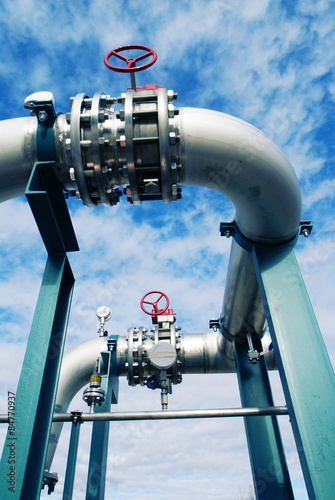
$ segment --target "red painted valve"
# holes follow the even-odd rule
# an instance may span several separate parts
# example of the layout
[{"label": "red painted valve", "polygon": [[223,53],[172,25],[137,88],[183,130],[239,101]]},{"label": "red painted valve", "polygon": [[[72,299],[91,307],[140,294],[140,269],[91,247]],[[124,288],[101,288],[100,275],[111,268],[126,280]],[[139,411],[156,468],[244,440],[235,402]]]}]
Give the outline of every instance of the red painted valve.
[{"label": "red painted valve", "polygon": [[[141,309],[147,314],[152,316],[152,318],[156,318],[158,316],[163,314],[168,310],[169,304],[169,299],[165,293],[158,291],[152,291],[150,292],[149,292],[143,296],[140,302]],[[159,308],[158,303],[164,298],[167,304],[163,307]],[[150,313],[146,308],[145,310],[144,304],[147,304],[153,306],[153,308]],[[154,298],[158,296],[157,300],[144,300],[150,295],[154,295],[153,299]]]},{"label": "red painted valve", "polygon": [[[105,57],[104,60],[105,65],[110,69],[117,72],[126,73],[132,73],[144,70],[146,69],[155,63],[157,59],[157,53],[152,48],[142,45],[133,44],[119,47],[108,52]],[[128,50],[142,50],[146,52],[138,56],[133,58],[126,57],[120,53]],[[113,55],[126,63],[126,67],[121,67],[113,65],[108,61]],[[152,56],[151,60],[139,66],[136,66],[136,63],[145,59]]]}]

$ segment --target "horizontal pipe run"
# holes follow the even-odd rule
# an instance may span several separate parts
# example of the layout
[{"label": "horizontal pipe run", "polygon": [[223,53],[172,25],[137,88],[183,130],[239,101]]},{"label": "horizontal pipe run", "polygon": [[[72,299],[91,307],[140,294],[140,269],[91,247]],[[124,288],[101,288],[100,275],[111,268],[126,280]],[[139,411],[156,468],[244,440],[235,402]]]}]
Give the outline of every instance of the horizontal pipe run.
[{"label": "horizontal pipe run", "polygon": [[[157,411],[127,412],[83,413],[75,412],[75,414],[69,413],[54,414],[53,419],[54,422],[71,422],[75,418],[83,422],[96,421],[121,421],[144,420],[152,419],[159,420],[177,419],[200,418],[244,417],[253,416],[264,416],[287,415],[288,411],[286,406],[277,406],[279,407],[247,408],[231,408],[223,409],[193,410]],[[0,423],[8,423],[8,415],[0,415]]]}]

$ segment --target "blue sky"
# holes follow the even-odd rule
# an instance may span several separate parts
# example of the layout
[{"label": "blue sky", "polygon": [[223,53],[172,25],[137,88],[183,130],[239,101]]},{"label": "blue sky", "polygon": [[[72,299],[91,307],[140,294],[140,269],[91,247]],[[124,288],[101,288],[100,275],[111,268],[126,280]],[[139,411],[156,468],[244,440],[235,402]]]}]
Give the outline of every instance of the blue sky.
[{"label": "blue sky", "polygon": [[[229,0],[165,1],[93,1],[53,2],[45,0],[1,0],[0,120],[28,115],[22,104],[26,96],[42,89],[54,93],[57,111],[68,112],[70,97],[82,92],[92,95],[99,91],[118,96],[130,85],[130,76],[109,72],[103,64],[104,55],[113,48],[130,43],[145,44],[158,52],[157,64],[145,72],[137,74],[137,84],[156,83],[178,92],[177,106],[203,107],[234,115],[256,126],[270,136],[286,154],[298,175],[302,191],[303,219],[311,219],[314,226],[310,239],[299,238],[296,253],[333,365],[335,360],[335,342],[333,336],[333,314],[335,294],[334,141],[335,51],[334,4],[330,1]],[[213,191],[185,186],[182,200],[168,205],[158,202],[132,206],[124,200],[115,207],[89,209],[76,200],[68,201],[81,252],[69,256],[76,282],[67,340],[67,347],[96,337],[96,309],[103,304],[112,307],[114,317],[108,324],[109,333],[124,335],[129,326],[150,324],[139,308],[139,300],[148,290],[160,288],[169,295],[183,333],[208,332],[208,319],[217,316],[221,307],[231,242],[219,236],[219,223],[233,218],[234,208],[230,201]],[[242,420],[235,419],[205,422],[112,424],[106,499],[151,498],[188,500],[247,499],[253,487]],[[0,207],[1,274],[0,279],[0,413],[6,413],[6,392],[16,387],[45,262],[45,252],[29,208],[24,198],[4,202]],[[235,375],[187,376],[170,398],[170,408],[228,407],[240,405]],[[159,394],[144,388],[129,388],[122,379],[118,410],[160,409]],[[289,421],[283,416],[280,421],[296,498],[307,499]],[[82,499],[89,449],[89,424],[85,424],[80,444],[75,499]],[[64,479],[65,459],[69,429],[65,429],[53,467]],[[271,376],[276,404],[285,404],[278,377],[275,372]],[[85,410],[80,394],[73,405]],[[61,498],[59,487],[52,498]],[[5,437],[1,428],[0,441]]]}]

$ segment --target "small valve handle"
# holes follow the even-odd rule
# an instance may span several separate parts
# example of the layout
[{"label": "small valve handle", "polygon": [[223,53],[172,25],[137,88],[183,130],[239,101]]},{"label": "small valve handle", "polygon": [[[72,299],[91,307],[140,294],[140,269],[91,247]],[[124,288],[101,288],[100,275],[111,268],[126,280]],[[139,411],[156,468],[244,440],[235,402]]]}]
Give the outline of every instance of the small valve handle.
[{"label": "small valve handle", "polygon": [[[143,296],[140,302],[141,309],[147,314],[153,317],[154,318],[165,313],[167,310],[169,306],[169,299],[167,295],[162,292],[158,291],[151,291],[149,292]],[[158,303],[164,298],[167,304],[163,307],[158,308]],[[153,306],[153,310],[149,311],[144,307],[144,304],[147,304]],[[151,295],[155,296],[153,298],[158,295],[158,298],[155,300],[144,300]]]},{"label": "small valve handle", "polygon": [[[110,51],[105,55],[104,62],[107,67],[108,68],[114,71],[124,73],[130,73],[132,89],[136,92],[136,82],[134,73],[144,70],[151,66],[156,62],[157,58],[157,53],[151,48],[144,45],[133,44],[119,47]],[[136,57],[130,58],[125,56],[120,53],[129,50],[141,50],[146,52]],[[121,60],[126,63],[126,67],[122,67],[113,65],[108,60],[113,56]],[[139,66],[136,66],[136,63],[151,56],[152,57],[150,60]]]},{"label": "small valve handle", "polygon": [[[105,65],[110,69],[117,72],[126,73],[132,73],[144,70],[151,66],[156,62],[157,58],[157,54],[154,49],[143,45],[132,44],[132,45],[121,46],[108,52],[105,56],[104,61]],[[128,50],[142,50],[146,51],[145,53],[133,58],[127,57],[120,53]],[[114,56],[126,62],[126,67],[121,67],[113,65],[108,60],[113,56]],[[136,63],[152,55],[152,59],[145,63],[139,66],[136,66]]]}]

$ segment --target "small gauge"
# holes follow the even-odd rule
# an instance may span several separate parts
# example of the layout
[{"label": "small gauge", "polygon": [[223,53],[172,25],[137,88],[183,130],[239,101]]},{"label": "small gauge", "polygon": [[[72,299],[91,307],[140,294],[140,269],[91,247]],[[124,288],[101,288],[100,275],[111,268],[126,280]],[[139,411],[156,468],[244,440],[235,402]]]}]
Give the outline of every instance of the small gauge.
[{"label": "small gauge", "polygon": [[100,306],[96,312],[97,317],[101,320],[107,321],[111,318],[112,314],[112,311],[109,307],[105,306]]}]

